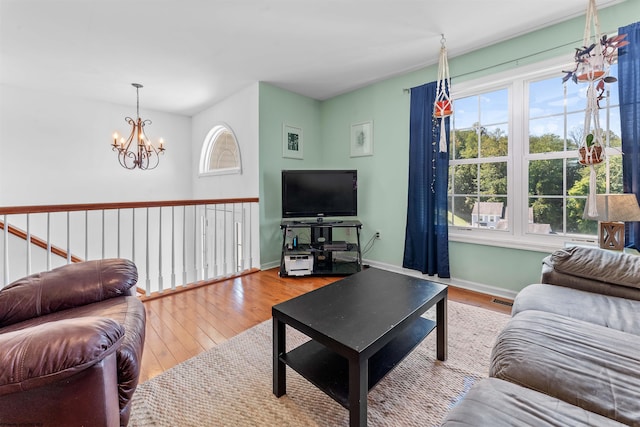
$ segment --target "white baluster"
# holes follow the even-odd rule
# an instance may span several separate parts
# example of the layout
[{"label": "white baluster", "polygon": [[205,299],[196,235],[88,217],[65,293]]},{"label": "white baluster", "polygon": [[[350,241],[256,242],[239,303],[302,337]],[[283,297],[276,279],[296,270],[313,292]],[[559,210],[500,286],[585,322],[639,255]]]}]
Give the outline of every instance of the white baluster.
[{"label": "white baluster", "polygon": [[52,255],[51,257],[52,251],[51,253],[52,246],[51,242],[50,221],[50,214],[48,211],[47,216],[47,255],[46,271],[51,270],[52,266]]},{"label": "white baluster", "polygon": [[159,292],[163,292],[163,286],[162,263],[162,211],[162,207],[159,207],[159,238],[158,249],[159,275],[158,284]]},{"label": "white baluster", "polygon": [[187,281],[187,275],[186,266],[187,266],[186,253],[186,206],[183,206],[183,228],[182,232],[183,240],[182,250],[183,262],[183,279],[182,286],[186,285]]},{"label": "white baluster", "polygon": [[85,258],[84,256],[85,260],[89,260],[89,232],[88,215],[88,211],[85,210]]},{"label": "white baluster", "polygon": [[145,256],[145,260],[146,266],[145,264],[146,282],[146,295],[149,296],[151,292],[150,269],[150,260],[149,256],[150,252],[149,247],[149,209],[147,206],[146,211],[146,233]]},{"label": "white baluster", "polygon": [[175,290],[176,286],[175,263],[175,208],[173,205],[171,208],[171,290]]},{"label": "white baluster", "polygon": [[3,286],[9,285],[9,276],[10,278],[9,271],[9,225],[6,213],[4,216],[4,257],[4,281]]}]

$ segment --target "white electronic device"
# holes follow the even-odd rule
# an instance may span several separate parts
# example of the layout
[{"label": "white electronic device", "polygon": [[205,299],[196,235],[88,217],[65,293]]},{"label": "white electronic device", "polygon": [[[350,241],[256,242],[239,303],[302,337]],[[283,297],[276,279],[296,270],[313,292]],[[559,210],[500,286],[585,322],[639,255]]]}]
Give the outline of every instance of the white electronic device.
[{"label": "white electronic device", "polygon": [[298,254],[294,255],[285,255],[285,268],[287,275],[296,276],[311,275],[313,271],[313,256],[310,254]]}]

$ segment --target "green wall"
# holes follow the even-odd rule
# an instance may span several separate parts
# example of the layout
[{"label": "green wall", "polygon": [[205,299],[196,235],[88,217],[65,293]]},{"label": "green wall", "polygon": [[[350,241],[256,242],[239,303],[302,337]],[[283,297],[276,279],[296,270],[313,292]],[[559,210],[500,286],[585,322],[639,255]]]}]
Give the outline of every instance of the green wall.
[{"label": "green wall", "polygon": [[[279,260],[281,243],[278,231],[280,200],[279,173],[282,168],[354,168],[359,170],[359,217],[364,225],[362,237],[364,243],[378,229],[383,236],[364,257],[374,263],[396,267],[402,264],[406,213],[410,95],[402,90],[436,80],[438,66],[434,65],[409,74],[389,79],[320,103],[262,83],[260,87],[260,173],[261,223],[261,261],[263,266],[272,266]],[[575,47],[580,45],[584,26],[583,16],[454,58],[448,58],[453,82],[473,79],[562,55],[571,60]],[[541,260],[548,253],[455,242],[450,243],[451,277],[491,287],[497,287],[515,293],[527,284],[539,281]],[[602,30],[609,32],[640,19],[640,0],[629,0],[598,12]],[[373,120],[374,156],[353,158],[349,156],[350,124]],[[282,121],[298,122],[304,130],[304,161],[281,159]],[[560,69],[557,77],[563,77]]]},{"label": "green wall", "polygon": [[[281,169],[305,169],[326,167],[323,158],[323,144],[321,139],[320,102],[312,99],[283,90],[266,83],[259,83],[259,155],[260,239],[260,254],[261,264],[268,267],[279,261],[282,242],[279,226],[281,218]],[[302,128],[303,148],[304,160],[283,158],[283,124]]]}]

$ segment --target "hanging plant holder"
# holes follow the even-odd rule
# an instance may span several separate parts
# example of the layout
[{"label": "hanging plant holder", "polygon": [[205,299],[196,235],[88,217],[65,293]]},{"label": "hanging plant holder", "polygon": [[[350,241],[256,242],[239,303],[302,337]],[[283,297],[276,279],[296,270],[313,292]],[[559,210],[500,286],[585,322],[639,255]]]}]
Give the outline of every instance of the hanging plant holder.
[{"label": "hanging plant holder", "polygon": [[585,116],[583,132],[583,136],[578,149],[578,157],[579,163],[590,168],[588,204],[588,217],[598,217],[596,200],[597,182],[596,165],[604,161],[605,155],[603,136],[604,132],[600,126],[599,115],[599,102],[602,97],[606,83],[614,82],[616,78],[608,77],[609,67],[615,60],[618,48],[629,44],[624,39],[627,35],[619,35],[609,39],[606,35],[601,36],[595,0],[588,0],[588,4],[583,39],[583,46],[576,49],[574,71],[565,71],[564,84],[570,79],[576,83],[587,83]]},{"label": "hanging plant holder", "polygon": [[447,148],[446,133],[444,123],[444,119],[453,114],[452,101],[450,97],[451,82],[448,63],[447,54],[444,35],[442,35],[441,42],[441,47],[439,56],[437,84],[436,89],[436,94],[433,113],[434,117],[440,121],[440,131],[439,152],[447,152]]},{"label": "hanging plant holder", "polygon": [[436,101],[435,105],[434,114],[437,117],[446,117],[450,116],[453,112],[451,104],[451,101],[447,100],[443,101]]},{"label": "hanging plant holder", "polygon": [[593,134],[588,134],[586,139],[586,143],[579,148],[579,163],[583,165],[593,165],[601,163],[604,159],[604,154],[603,149],[601,144],[596,144],[592,142],[595,139]]},{"label": "hanging plant holder", "polygon": [[610,82],[616,79],[608,77],[609,67],[616,59],[618,49],[629,44],[629,42],[625,40],[626,34],[618,35],[609,39],[606,35],[601,35],[595,0],[588,0],[588,4],[583,39],[583,46],[576,49],[574,57],[574,69],[569,71],[564,71],[565,75],[562,82],[566,82],[570,79],[576,83],[597,82],[604,84],[603,81]]}]

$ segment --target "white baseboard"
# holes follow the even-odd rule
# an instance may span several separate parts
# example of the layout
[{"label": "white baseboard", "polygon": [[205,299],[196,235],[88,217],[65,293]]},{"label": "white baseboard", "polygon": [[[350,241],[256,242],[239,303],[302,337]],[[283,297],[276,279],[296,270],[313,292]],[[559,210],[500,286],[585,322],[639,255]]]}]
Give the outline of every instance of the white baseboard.
[{"label": "white baseboard", "polygon": [[[435,282],[454,286],[460,288],[494,296],[513,300],[518,292],[502,288],[455,278],[455,277],[447,279],[434,276],[430,276],[420,273],[419,271],[408,269],[394,265],[370,260],[363,260],[363,264],[377,268],[407,275]],[[261,265],[261,269],[265,270],[273,268],[279,268],[280,264],[278,260]]]},{"label": "white baseboard", "polygon": [[377,261],[367,260],[363,260],[363,264],[382,269],[436,282],[454,286],[460,288],[507,299],[513,300],[517,294],[517,291],[510,290],[502,288],[455,278],[441,278],[437,276],[429,276],[415,270],[408,269],[390,264],[382,263]]}]

